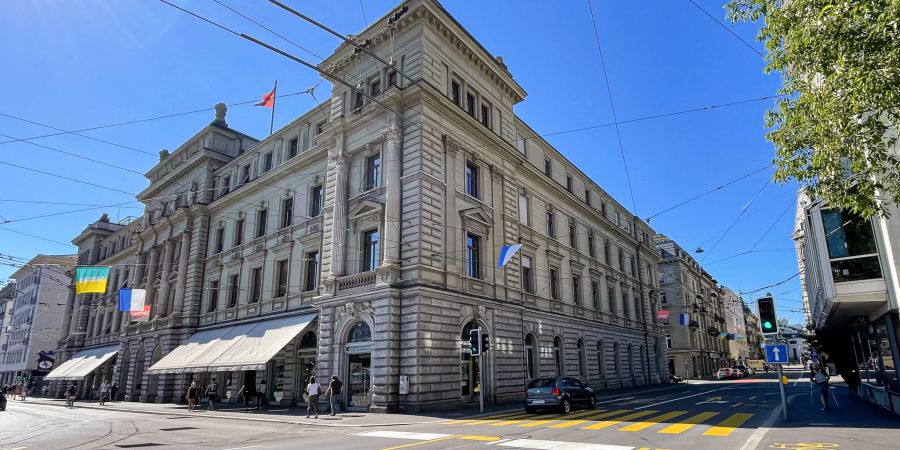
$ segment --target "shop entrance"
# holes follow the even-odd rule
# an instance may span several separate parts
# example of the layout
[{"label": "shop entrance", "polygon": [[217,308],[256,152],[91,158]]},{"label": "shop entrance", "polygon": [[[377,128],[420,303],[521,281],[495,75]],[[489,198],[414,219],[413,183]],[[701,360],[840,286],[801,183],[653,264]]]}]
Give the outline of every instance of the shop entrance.
[{"label": "shop entrance", "polygon": [[[315,375],[316,362],[318,346],[316,333],[311,330],[301,336],[299,344],[297,373],[294,394],[292,398],[292,405],[307,404],[303,394],[310,378]],[[321,379],[320,383],[326,382]]]},{"label": "shop entrance", "polygon": [[348,409],[366,410],[372,402],[371,383],[371,362],[372,336],[370,327],[364,322],[359,322],[352,327],[348,334],[348,339],[346,347],[347,361],[347,371],[346,375],[347,385],[347,405]]}]

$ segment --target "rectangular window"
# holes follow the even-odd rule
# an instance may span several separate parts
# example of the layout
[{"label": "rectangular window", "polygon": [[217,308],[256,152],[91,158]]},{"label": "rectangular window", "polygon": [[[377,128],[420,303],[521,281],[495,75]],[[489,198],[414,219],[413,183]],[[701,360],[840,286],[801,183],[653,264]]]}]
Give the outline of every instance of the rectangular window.
[{"label": "rectangular window", "polygon": [[618,262],[618,269],[623,272],[624,272],[624,256],[623,251],[621,247],[620,246],[617,250]]},{"label": "rectangular window", "polygon": [[364,94],[360,91],[355,91],[353,95],[353,110],[361,108],[364,104]]},{"label": "rectangular window", "polygon": [[544,162],[544,172],[546,176],[551,177],[552,177],[552,161],[549,157],[545,157]]},{"label": "rectangular window", "polygon": [[571,193],[573,193],[573,178],[571,174],[566,174],[566,190]]},{"label": "rectangular window", "polygon": [[264,154],[263,165],[263,172],[267,172],[272,169],[273,165],[273,154],[272,152],[268,152]]},{"label": "rectangular window", "polygon": [[660,292],[660,303],[663,304],[667,304],[667,294],[665,291],[661,291],[663,292]]},{"label": "rectangular window", "polygon": [[573,287],[573,296],[574,304],[578,306],[582,306],[581,291],[581,283],[580,276],[574,275],[572,279]]},{"label": "rectangular window", "polygon": [[240,219],[235,222],[234,246],[242,245],[243,241],[244,227],[245,219]]},{"label": "rectangular window", "polygon": [[237,305],[239,296],[239,274],[233,274],[229,276],[229,286],[228,307],[233,307]]},{"label": "rectangular window", "polygon": [[209,286],[209,301],[207,307],[207,312],[215,312],[218,308],[219,284],[219,281],[210,281]]},{"label": "rectangular window", "polygon": [[607,208],[606,203],[601,202],[601,214],[603,217],[607,217]]},{"label": "rectangular window", "polygon": [[883,278],[878,257],[878,251],[871,222],[854,214],[833,209],[826,209],[821,211],[822,221],[833,280],[835,283],[861,280]]},{"label": "rectangular window", "polygon": [[283,297],[287,295],[288,285],[289,272],[288,267],[288,260],[281,260],[276,262],[276,297]]},{"label": "rectangular window", "polygon": [[381,92],[382,92],[380,79],[375,78],[375,80],[371,82],[370,87],[371,97],[375,97],[381,94]]},{"label": "rectangular window", "polygon": [[326,124],[326,121],[322,121],[316,125],[315,132],[316,137],[324,132],[324,128]]},{"label": "rectangular window", "polygon": [[294,157],[298,154],[299,148],[299,140],[298,138],[294,138],[289,141],[289,158],[293,158]]},{"label": "rectangular window", "polygon": [[577,250],[578,247],[577,242],[577,226],[575,222],[571,221],[569,225],[569,235],[570,247]]},{"label": "rectangular window", "polygon": [[551,211],[546,211],[546,232],[549,237],[555,237],[555,232],[554,213]]},{"label": "rectangular window", "polygon": [[370,156],[366,160],[366,171],[365,190],[370,190],[380,186],[381,168],[381,154],[375,154]]},{"label": "rectangular window", "polygon": [[241,173],[242,171],[240,183],[242,185],[247,183],[250,181],[251,171],[251,166],[249,164],[242,166]]},{"label": "rectangular window", "polygon": [[559,299],[559,272],[558,268],[554,266],[550,266],[549,271],[550,293],[550,298],[557,300]]},{"label": "rectangular window", "polygon": [[590,189],[586,188],[584,192],[586,205],[591,206],[592,206],[592,200],[591,193]]},{"label": "rectangular window", "polygon": [[530,225],[529,214],[529,203],[527,195],[523,194],[520,194],[519,199],[519,220],[522,225]]},{"label": "rectangular window", "polygon": [[307,265],[305,287],[305,291],[312,291],[318,287],[319,279],[319,251],[308,252],[306,260]]},{"label": "rectangular window", "polygon": [[611,266],[610,241],[607,238],[605,241],[604,239],[604,263],[609,266]]},{"label": "rectangular window", "polygon": [[636,276],[635,260],[633,256],[629,256],[630,275],[632,276]]},{"label": "rectangular window", "polygon": [[323,198],[323,185],[319,185],[311,188],[310,197],[310,206],[309,217],[315,217],[320,216],[322,212]]},{"label": "rectangular window", "polygon": [[521,258],[522,274],[522,281],[523,291],[527,293],[534,294],[534,276],[532,266],[532,257],[523,255]]},{"label": "rectangular window", "polygon": [[475,103],[475,98],[472,94],[466,93],[466,105],[467,111],[471,117],[475,118],[477,113]]},{"label": "rectangular window", "polygon": [[369,271],[373,270],[379,266],[379,262],[378,260],[380,251],[379,246],[379,234],[377,229],[375,230],[371,230],[363,234],[363,260],[362,271]]},{"label": "rectangular window", "polygon": [[481,278],[480,260],[480,237],[470,233],[467,233],[466,238],[467,262],[467,276],[479,279]]},{"label": "rectangular window", "polygon": [[231,176],[229,175],[222,178],[221,191],[221,195],[225,195],[226,194],[230,191],[231,183]]},{"label": "rectangular window", "polygon": [[600,290],[599,283],[595,281],[591,281],[591,294],[592,304],[593,308],[599,310],[600,308]]},{"label": "rectangular window", "polygon": [[491,110],[490,106],[482,102],[481,108],[481,115],[480,120],[482,124],[486,127],[490,129],[491,127]]},{"label": "rectangular window", "polygon": [[393,86],[398,86],[398,75],[396,71],[392,71],[388,73],[388,87]]},{"label": "rectangular window", "polygon": [[455,81],[451,81],[451,98],[454,104],[458,106],[462,107],[461,98],[461,88],[460,84]]},{"label": "rectangular window", "polygon": [[523,155],[527,154],[526,153],[526,138],[520,134],[517,133],[516,138],[516,149]]},{"label": "rectangular window", "polygon": [[479,198],[478,167],[472,162],[467,160],[465,168],[465,184],[466,194],[475,198]]},{"label": "rectangular window", "polygon": [[262,268],[252,268],[251,271],[251,295],[248,303],[255,303],[259,302],[261,298],[262,286]]},{"label": "rectangular window", "polygon": [[595,247],[593,231],[592,230],[588,230],[587,238],[588,242],[588,253],[591,258],[595,258]]},{"label": "rectangular window", "polygon": [[257,225],[256,232],[256,238],[261,237],[265,235],[267,230],[267,209],[263,209],[258,211],[256,225]]},{"label": "rectangular window", "polygon": [[608,287],[608,294],[607,298],[608,304],[609,309],[607,310],[612,314],[616,314],[617,310],[616,305],[615,293],[614,289],[610,287],[609,289]]},{"label": "rectangular window", "polygon": [[281,228],[285,228],[292,225],[293,213],[293,198],[287,198],[282,200],[282,209]]},{"label": "rectangular window", "polygon": [[224,228],[216,228],[215,243],[215,253],[219,253],[223,251],[224,241]]}]

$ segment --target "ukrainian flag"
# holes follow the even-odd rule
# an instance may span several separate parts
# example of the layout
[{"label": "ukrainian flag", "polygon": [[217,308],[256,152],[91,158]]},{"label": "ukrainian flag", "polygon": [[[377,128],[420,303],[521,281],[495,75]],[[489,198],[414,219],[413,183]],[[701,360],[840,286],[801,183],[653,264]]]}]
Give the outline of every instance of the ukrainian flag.
[{"label": "ukrainian flag", "polygon": [[93,266],[87,266],[85,267],[77,267],[75,272],[74,283],[77,295],[88,293],[105,293],[109,274],[109,267]]}]

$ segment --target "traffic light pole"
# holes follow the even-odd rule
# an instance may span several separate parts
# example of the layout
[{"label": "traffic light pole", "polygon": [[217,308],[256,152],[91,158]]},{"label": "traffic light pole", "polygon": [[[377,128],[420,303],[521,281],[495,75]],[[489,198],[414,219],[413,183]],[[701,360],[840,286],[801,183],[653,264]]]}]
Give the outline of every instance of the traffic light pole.
[{"label": "traffic light pole", "polygon": [[484,392],[483,375],[484,371],[483,358],[483,352],[478,356],[479,360],[479,399],[480,413],[484,413]]},{"label": "traffic light pole", "polygon": [[781,399],[782,405],[783,416],[784,420],[788,420],[788,411],[783,380],[782,364],[778,364],[777,369],[778,381]]}]

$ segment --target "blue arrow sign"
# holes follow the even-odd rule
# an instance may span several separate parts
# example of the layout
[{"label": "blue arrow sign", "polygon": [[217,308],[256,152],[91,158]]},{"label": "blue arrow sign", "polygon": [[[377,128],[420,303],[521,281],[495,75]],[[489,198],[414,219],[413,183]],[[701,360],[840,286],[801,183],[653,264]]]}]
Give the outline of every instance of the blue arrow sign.
[{"label": "blue arrow sign", "polygon": [[776,364],[783,364],[788,362],[788,350],[786,344],[766,344],[765,347],[766,362]]}]

